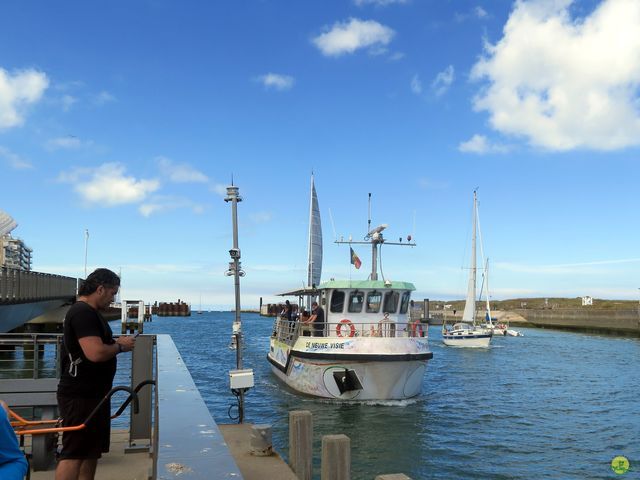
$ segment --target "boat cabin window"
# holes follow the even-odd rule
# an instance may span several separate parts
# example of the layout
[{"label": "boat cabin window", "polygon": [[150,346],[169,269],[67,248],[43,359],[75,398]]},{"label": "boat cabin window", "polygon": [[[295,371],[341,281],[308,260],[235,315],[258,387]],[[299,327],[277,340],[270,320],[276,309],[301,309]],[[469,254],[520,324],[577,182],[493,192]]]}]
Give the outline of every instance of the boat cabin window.
[{"label": "boat cabin window", "polygon": [[342,313],[344,308],[345,291],[334,290],[331,297],[330,312],[335,313]]},{"label": "boat cabin window", "polygon": [[362,292],[355,291],[350,293],[349,299],[348,312],[353,313],[358,313],[362,312],[363,305],[364,301],[364,293]]},{"label": "boat cabin window", "polygon": [[411,295],[409,291],[403,293],[401,303],[400,310],[400,314],[406,314],[409,306],[410,299],[410,295]]},{"label": "boat cabin window", "polygon": [[367,294],[367,298],[366,313],[379,313],[382,298],[382,294],[378,292],[374,291]]},{"label": "boat cabin window", "polygon": [[399,294],[398,292],[390,291],[385,294],[383,313],[396,313],[398,306]]}]

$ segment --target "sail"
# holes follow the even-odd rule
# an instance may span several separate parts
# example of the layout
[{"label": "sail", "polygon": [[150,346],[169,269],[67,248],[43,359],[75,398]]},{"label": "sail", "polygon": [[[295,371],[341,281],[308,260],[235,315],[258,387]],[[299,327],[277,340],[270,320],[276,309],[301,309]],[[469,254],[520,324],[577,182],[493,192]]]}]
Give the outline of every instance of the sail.
[{"label": "sail", "polygon": [[315,188],[313,174],[311,180],[310,212],[309,223],[309,238],[308,261],[308,286],[319,285],[321,276],[323,251],[322,248],[322,231],[320,213],[317,196]]},{"label": "sail", "polygon": [[475,318],[476,304],[475,305],[476,289],[476,229],[477,231],[476,222],[477,217],[476,194],[474,190],[473,214],[472,229],[472,238],[471,257],[469,279],[466,300],[462,320],[466,322],[474,322]]}]

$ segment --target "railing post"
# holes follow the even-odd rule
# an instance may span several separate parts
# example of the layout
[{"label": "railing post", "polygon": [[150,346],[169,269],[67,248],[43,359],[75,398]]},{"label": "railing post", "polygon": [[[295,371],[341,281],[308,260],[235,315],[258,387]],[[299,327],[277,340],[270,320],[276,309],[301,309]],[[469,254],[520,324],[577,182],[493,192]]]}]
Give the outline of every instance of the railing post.
[{"label": "railing post", "polygon": [[351,461],[350,448],[350,438],[342,433],[337,435],[326,435],[322,437],[321,480],[350,480]]},{"label": "railing post", "polygon": [[310,411],[291,411],[289,414],[289,459],[290,465],[293,471],[300,480],[312,480],[312,457],[313,435],[313,419]]}]

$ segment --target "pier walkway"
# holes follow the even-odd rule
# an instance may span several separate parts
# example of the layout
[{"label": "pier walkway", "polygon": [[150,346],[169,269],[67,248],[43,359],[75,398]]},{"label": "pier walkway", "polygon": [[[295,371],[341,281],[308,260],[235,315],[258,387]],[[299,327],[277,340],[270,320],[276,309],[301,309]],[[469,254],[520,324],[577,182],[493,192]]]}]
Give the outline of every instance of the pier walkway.
[{"label": "pier walkway", "polygon": [[[296,480],[290,468],[278,454],[264,457],[250,455],[251,424],[217,426],[170,335],[140,335],[131,360],[130,377],[126,370],[130,366],[124,357],[115,383],[124,384],[123,377],[128,377],[132,387],[152,379],[156,386],[148,385],[139,389],[140,412],[134,415],[127,406],[128,418],[123,420],[130,428],[113,427],[111,451],[99,461],[96,480],[134,480],[187,478],[193,480],[237,479],[254,480],[269,478],[285,480]],[[30,335],[6,334],[0,336],[0,384],[4,391],[16,394],[7,386],[16,384],[16,377],[29,378],[33,381],[44,380],[55,399],[55,384],[50,381],[59,373],[58,358],[60,346],[60,334]],[[31,471],[32,480],[53,480],[55,464],[47,460],[42,471]],[[31,447],[34,436],[26,435],[25,452],[35,454]],[[116,410],[126,396],[112,398],[112,411]],[[9,365],[15,365],[11,371]]]}]

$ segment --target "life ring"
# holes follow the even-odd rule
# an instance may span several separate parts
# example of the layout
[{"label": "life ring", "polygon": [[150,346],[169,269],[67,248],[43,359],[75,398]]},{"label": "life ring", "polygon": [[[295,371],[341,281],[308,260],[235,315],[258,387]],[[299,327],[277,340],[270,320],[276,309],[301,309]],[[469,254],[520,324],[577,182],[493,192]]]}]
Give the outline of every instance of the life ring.
[{"label": "life ring", "polygon": [[342,330],[342,326],[344,325],[348,325],[350,329],[349,335],[347,336],[352,337],[354,337],[356,332],[356,331],[355,327],[351,321],[347,319],[342,319],[336,326],[336,332],[337,336],[342,337],[343,337]]},{"label": "life ring", "polygon": [[414,337],[424,337],[424,328],[422,323],[418,321],[411,323],[411,329],[413,338]]}]

